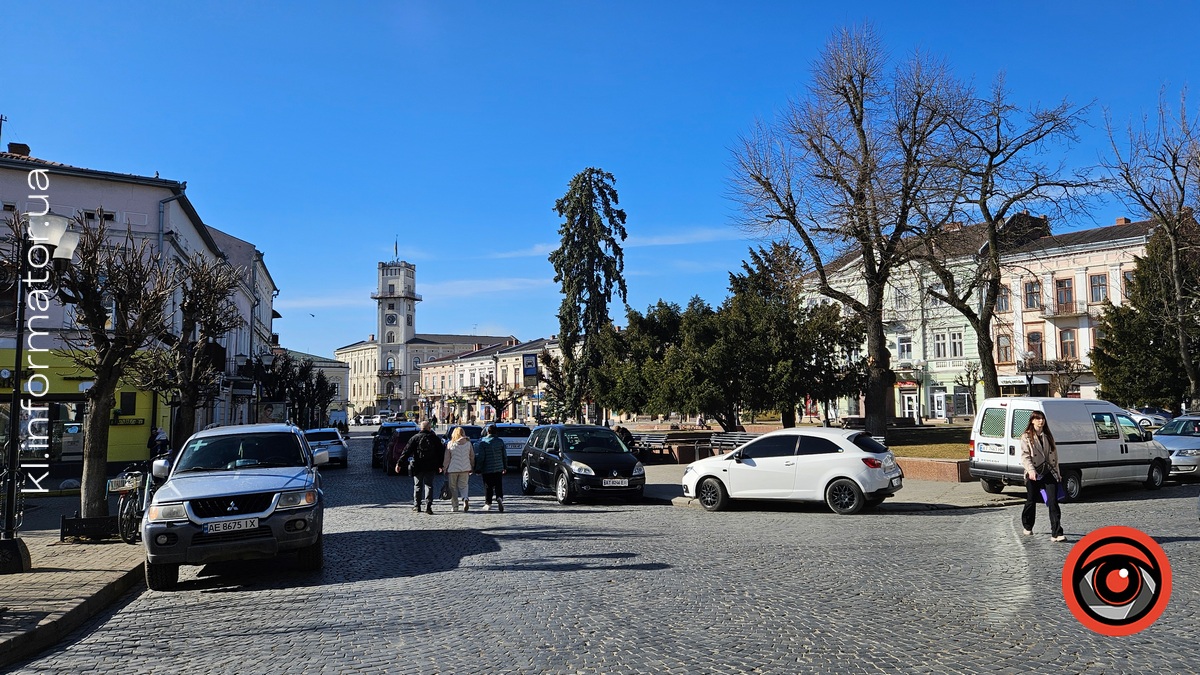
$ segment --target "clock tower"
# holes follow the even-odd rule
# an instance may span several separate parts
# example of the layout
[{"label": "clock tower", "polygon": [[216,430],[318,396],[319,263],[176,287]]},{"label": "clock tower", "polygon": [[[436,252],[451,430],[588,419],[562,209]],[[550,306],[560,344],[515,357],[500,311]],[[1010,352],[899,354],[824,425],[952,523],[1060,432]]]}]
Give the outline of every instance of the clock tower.
[{"label": "clock tower", "polygon": [[377,303],[377,322],[379,378],[377,399],[380,409],[388,407],[393,411],[411,408],[413,398],[412,387],[417,377],[408,358],[406,344],[415,336],[415,307],[422,297],[415,292],[415,266],[403,261],[395,261],[378,263],[377,290],[371,296]]}]

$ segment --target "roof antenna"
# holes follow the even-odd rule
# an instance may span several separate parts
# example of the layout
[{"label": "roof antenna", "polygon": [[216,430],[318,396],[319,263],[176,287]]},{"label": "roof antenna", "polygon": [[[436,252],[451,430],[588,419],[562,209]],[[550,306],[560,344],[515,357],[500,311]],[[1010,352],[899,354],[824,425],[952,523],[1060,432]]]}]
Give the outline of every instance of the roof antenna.
[{"label": "roof antenna", "polygon": [[8,121],[6,116],[0,114],[0,137],[2,137],[2,132],[3,122]]}]

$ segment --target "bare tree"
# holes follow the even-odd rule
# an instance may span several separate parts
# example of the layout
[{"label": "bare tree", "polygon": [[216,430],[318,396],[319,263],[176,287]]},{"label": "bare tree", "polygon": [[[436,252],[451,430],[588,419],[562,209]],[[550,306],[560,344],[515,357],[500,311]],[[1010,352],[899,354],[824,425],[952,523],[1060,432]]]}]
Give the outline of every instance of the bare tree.
[{"label": "bare tree", "polygon": [[971,410],[974,413],[977,409],[977,385],[982,377],[982,368],[980,363],[976,361],[970,361],[966,365],[963,371],[955,377],[954,382],[957,385],[966,388]]},{"label": "bare tree", "polygon": [[89,412],[85,426],[81,488],[81,516],[85,518],[102,517],[109,513],[105,486],[110,418],[109,413],[115,406],[115,391],[132,367],[167,328],[166,309],[173,290],[173,280],[146,238],[139,245],[128,232],[120,239],[111,242],[102,212],[94,226],[80,215],[75,215],[75,226],[81,233],[76,262],[58,276],[59,293],[71,305],[78,332],[64,332],[64,338],[69,356],[79,368],[92,374],[94,382],[85,394]]},{"label": "bare tree", "polygon": [[1200,289],[1196,280],[1185,274],[1185,258],[1195,252],[1187,250],[1188,230],[1195,227],[1195,215],[1198,205],[1197,192],[1200,188],[1200,128],[1188,117],[1185,91],[1180,98],[1178,113],[1174,113],[1161,95],[1155,119],[1143,118],[1140,128],[1130,124],[1127,130],[1127,144],[1118,141],[1111,119],[1107,123],[1113,156],[1105,165],[1117,182],[1123,198],[1129,205],[1145,214],[1161,228],[1169,243],[1168,298],[1158,318],[1171,328],[1179,360],[1188,380],[1188,409],[1196,409],[1200,404],[1200,370],[1190,328],[1200,307]]},{"label": "bare tree", "polygon": [[[743,227],[767,233],[783,229],[800,238],[800,247],[812,265],[812,288],[856,313],[866,327],[867,357],[866,428],[875,435],[884,434],[893,377],[883,323],[883,296],[890,276],[910,259],[908,238],[932,217],[938,205],[953,204],[956,177],[946,156],[954,140],[951,122],[961,116],[962,90],[943,64],[916,54],[892,70],[880,40],[871,27],[839,30],[825,47],[805,92],[775,125],[760,124],[741,142],[735,157],[734,197],[743,205]],[[834,273],[853,267],[856,288],[840,288]]]},{"label": "bare tree", "polygon": [[1076,359],[1059,359],[1045,362],[1045,366],[1050,372],[1050,389],[1065,399],[1072,391],[1076,382],[1087,372],[1088,368],[1084,366]]},{"label": "bare tree", "polygon": [[[1002,75],[995,80],[987,98],[973,98],[952,118],[953,152],[945,153],[958,177],[959,193],[953,209],[939,208],[924,215],[925,225],[921,232],[922,250],[919,258],[937,278],[942,290],[930,289],[928,293],[951,306],[963,316],[974,330],[986,398],[1000,395],[995,362],[992,325],[1001,288],[1001,256],[1004,251],[1049,234],[1048,217],[1034,218],[1028,215],[1029,207],[1058,216],[1084,210],[1086,198],[1101,185],[1088,168],[1068,170],[1062,160],[1047,161],[1045,156],[1077,140],[1076,129],[1084,123],[1088,106],[1077,107],[1064,100],[1055,107],[1022,109],[1010,102]],[[974,227],[958,231],[957,221],[979,223]]]},{"label": "bare tree", "polygon": [[207,347],[241,325],[243,320],[232,300],[233,293],[242,278],[242,271],[221,260],[195,257],[172,265],[171,274],[175,285],[181,292],[180,312],[181,323],[178,335],[167,331],[159,337],[165,347],[150,351],[147,358],[141,360],[135,373],[141,385],[153,391],[177,393],[179,400],[178,413],[173,428],[172,448],[180,448],[194,429],[196,410],[212,401],[218,387],[217,374],[223,364],[212,363],[212,353]]}]

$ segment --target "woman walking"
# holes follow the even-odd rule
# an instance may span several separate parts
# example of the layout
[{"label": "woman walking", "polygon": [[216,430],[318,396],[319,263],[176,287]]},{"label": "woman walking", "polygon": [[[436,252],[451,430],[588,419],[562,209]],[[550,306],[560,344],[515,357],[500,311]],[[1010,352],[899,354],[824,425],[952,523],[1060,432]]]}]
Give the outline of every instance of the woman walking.
[{"label": "woman walking", "polygon": [[486,434],[479,442],[479,456],[476,467],[483,475],[485,487],[485,505],[484,510],[490,510],[494,496],[497,505],[497,511],[504,513],[502,477],[506,470],[507,454],[504,442],[496,436],[496,426],[492,424],[486,427]]},{"label": "woman walking", "polygon": [[1021,516],[1024,536],[1031,535],[1035,521],[1036,505],[1043,493],[1048,507],[1052,540],[1060,542],[1066,539],[1061,526],[1058,499],[1058,487],[1062,477],[1053,436],[1043,413],[1039,411],[1032,411],[1029,422],[1021,437],[1021,460],[1025,473],[1027,497]]},{"label": "woman walking", "polygon": [[445,468],[453,512],[459,511],[459,498],[463,498],[463,511],[469,511],[469,479],[474,467],[474,450],[472,442],[461,427],[456,427],[447,446],[443,464]]}]

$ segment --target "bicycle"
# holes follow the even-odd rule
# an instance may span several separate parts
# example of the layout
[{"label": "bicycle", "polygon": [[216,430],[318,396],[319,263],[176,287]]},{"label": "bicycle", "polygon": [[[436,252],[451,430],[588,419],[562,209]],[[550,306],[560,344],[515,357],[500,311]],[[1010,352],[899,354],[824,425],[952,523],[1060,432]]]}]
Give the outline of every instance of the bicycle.
[{"label": "bicycle", "polygon": [[[109,491],[119,493],[117,512],[118,535],[126,544],[137,544],[140,540],[140,524],[143,514],[148,507],[156,487],[148,462],[142,461],[127,465],[117,477],[108,481]],[[158,456],[150,460],[169,457],[169,452]]]}]

